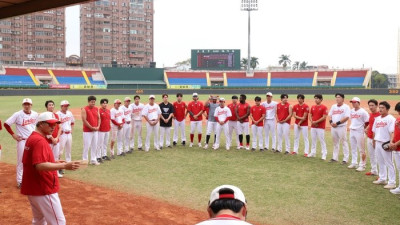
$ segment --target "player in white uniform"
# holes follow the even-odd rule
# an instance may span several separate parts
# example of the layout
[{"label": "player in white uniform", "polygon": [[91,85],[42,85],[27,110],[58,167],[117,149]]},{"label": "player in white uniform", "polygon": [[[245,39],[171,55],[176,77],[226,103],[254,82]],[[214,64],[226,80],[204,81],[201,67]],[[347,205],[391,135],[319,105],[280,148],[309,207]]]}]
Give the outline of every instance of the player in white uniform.
[{"label": "player in white uniform", "polygon": [[[351,101],[353,108],[350,113],[351,122],[350,129],[350,143],[352,155],[352,163],[347,167],[350,169],[356,169],[360,172],[365,170],[366,163],[365,142],[365,138],[364,131],[365,127],[369,120],[369,115],[366,110],[360,107],[360,100],[358,97],[354,97]],[[359,150],[360,156],[360,163],[358,163],[358,154],[357,149]],[[357,164],[360,165],[357,169]]]},{"label": "player in white uniform", "polygon": [[340,93],[335,94],[337,104],[334,104],[331,108],[328,115],[330,118],[330,123],[332,128],[331,133],[334,147],[333,152],[333,157],[329,162],[337,162],[339,156],[340,142],[343,146],[343,152],[344,156],[342,164],[347,164],[349,157],[349,148],[347,140],[347,122],[350,116],[350,107],[346,104],[344,104],[344,94]]},{"label": "player in white uniform", "polygon": [[264,129],[265,135],[264,133],[265,143],[265,150],[269,150],[269,136],[271,133],[272,145],[271,147],[273,152],[276,148],[276,114],[277,104],[279,104],[275,101],[272,101],[273,95],[270,91],[266,94],[267,100],[264,102],[260,104],[266,109],[266,114],[264,122]]},{"label": "player in white uniform", "polygon": [[[374,184],[383,185],[388,184],[383,188],[388,189],[392,189],[396,188],[396,174],[394,165],[393,161],[392,152],[383,150],[382,145],[384,143],[393,140],[393,131],[394,133],[396,119],[391,115],[389,114],[390,104],[385,101],[379,103],[379,111],[381,116],[375,118],[372,130],[374,133],[374,139],[373,143],[377,156],[378,163],[379,169],[379,179],[373,181]],[[389,182],[386,181],[388,177]]]},{"label": "player in white uniform", "polygon": [[216,135],[216,141],[214,146],[214,150],[218,149],[220,144],[220,140],[221,132],[223,131],[225,136],[226,144],[226,150],[230,150],[230,149],[229,128],[227,123],[232,115],[231,110],[227,107],[225,105],[225,99],[223,98],[219,98],[220,106],[215,109],[214,116],[217,122]]},{"label": "player in white uniform", "polygon": [[[32,100],[29,98],[25,98],[22,102],[23,109],[15,113],[9,118],[5,121],[4,126],[7,131],[12,135],[13,139],[17,141],[17,167],[16,178],[19,189],[21,186],[23,171],[22,157],[23,157],[25,143],[27,139],[31,134],[35,130],[36,122],[38,115],[35,111],[31,110],[32,106]],[[16,134],[12,131],[11,127],[14,123],[16,126]]]},{"label": "player in white uniform", "polygon": [[131,115],[132,126],[131,127],[130,146],[130,150],[134,151],[135,141],[135,136],[137,133],[138,139],[138,150],[142,150],[142,111],[144,107],[144,103],[140,103],[140,96],[136,95],[135,97],[134,95],[134,102],[130,106],[132,112]]},{"label": "player in white uniform", "polygon": [[207,209],[210,219],[197,224],[198,225],[252,225],[249,223],[245,222],[247,215],[247,202],[243,193],[238,187],[231,185],[223,185],[214,189],[211,193],[210,198],[208,204],[208,209]]},{"label": "player in white uniform", "polygon": [[155,100],[155,96],[150,94],[149,99],[149,103],[143,108],[142,115],[145,118],[146,122],[146,128],[147,128],[146,132],[145,151],[148,152],[150,148],[150,139],[153,132],[154,132],[154,146],[156,150],[160,150],[159,145],[159,123],[161,115],[161,111],[159,105],[154,102]]},{"label": "player in white uniform", "polygon": [[239,130],[238,119],[236,115],[236,109],[238,106],[238,97],[235,95],[233,95],[232,98],[232,103],[226,106],[231,110],[231,112],[232,116],[230,118],[228,123],[229,133],[229,140],[230,146],[232,144],[233,136],[233,132],[235,132],[236,136],[236,145],[238,150],[241,149],[239,138]]},{"label": "player in white uniform", "polygon": [[124,122],[122,132],[124,148],[124,153],[126,153],[130,154],[134,151],[130,149],[131,125],[132,115],[132,110],[130,106],[131,99],[129,98],[131,97],[125,97],[124,101],[124,105],[120,106],[120,107],[124,113]]},{"label": "player in white uniform", "polygon": [[72,156],[71,158],[72,142],[72,133],[75,122],[74,116],[73,116],[72,112],[68,110],[68,109],[70,105],[68,101],[66,100],[62,100],[60,106],[61,104],[61,110],[56,113],[59,117],[60,123],[61,121],[60,128],[60,159],[63,154],[64,150],[65,152],[65,158],[66,162],[71,162]]},{"label": "player in white uniform", "polygon": [[120,106],[121,105],[121,101],[117,98],[114,102],[114,106],[110,111],[111,122],[112,122],[111,126],[111,130],[112,134],[111,137],[111,157],[114,158],[114,145],[116,141],[117,143],[117,155],[120,156],[125,156],[125,154],[123,151],[123,126],[125,121],[124,120],[124,113]]}]

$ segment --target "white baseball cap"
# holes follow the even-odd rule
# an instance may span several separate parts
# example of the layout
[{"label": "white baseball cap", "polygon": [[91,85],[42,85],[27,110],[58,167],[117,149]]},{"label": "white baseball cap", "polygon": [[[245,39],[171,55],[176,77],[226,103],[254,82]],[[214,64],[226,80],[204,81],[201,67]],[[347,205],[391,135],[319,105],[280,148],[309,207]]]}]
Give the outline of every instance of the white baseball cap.
[{"label": "white baseball cap", "polygon": [[27,103],[32,104],[32,100],[29,98],[24,98],[22,102],[22,104],[23,104]]},{"label": "white baseball cap", "polygon": [[221,199],[235,199],[240,201],[244,203],[245,204],[247,204],[246,201],[245,197],[243,193],[238,187],[231,185],[223,185],[214,189],[211,193],[209,201],[209,205],[210,205],[215,201]]},{"label": "white baseball cap", "polygon": [[124,101],[131,101],[131,98],[129,97],[125,97]]},{"label": "white baseball cap", "polygon": [[197,97],[199,95],[197,93],[193,93],[192,95],[193,97]]},{"label": "white baseball cap", "polygon": [[350,102],[352,103],[356,102],[360,103],[361,102],[360,99],[361,98],[355,97],[354,96]]},{"label": "white baseball cap", "polygon": [[155,99],[155,96],[154,95],[150,95],[149,98],[150,100],[151,98]]},{"label": "white baseball cap", "polygon": [[62,100],[64,101],[61,101],[60,105],[63,106],[68,105],[69,107],[70,103],[66,100]]},{"label": "white baseball cap", "polygon": [[121,104],[121,101],[119,99],[115,99],[114,102],[114,104]]},{"label": "white baseball cap", "polygon": [[44,112],[40,114],[37,119],[37,122],[41,122],[45,121],[45,122],[53,124],[56,123],[60,123],[60,122],[54,115],[54,113],[50,112]]},{"label": "white baseball cap", "polygon": [[270,92],[268,92],[267,91],[266,96],[272,96],[274,95]]},{"label": "white baseball cap", "polygon": [[221,101],[225,102],[225,98],[220,98],[219,100],[221,103]]}]

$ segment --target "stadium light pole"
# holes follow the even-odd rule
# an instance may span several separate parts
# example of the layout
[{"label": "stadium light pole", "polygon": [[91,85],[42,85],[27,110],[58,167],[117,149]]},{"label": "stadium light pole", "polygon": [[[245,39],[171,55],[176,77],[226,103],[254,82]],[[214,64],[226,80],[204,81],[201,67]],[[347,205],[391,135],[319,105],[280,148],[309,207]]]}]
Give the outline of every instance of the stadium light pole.
[{"label": "stadium light pole", "polygon": [[253,11],[257,11],[258,9],[258,0],[241,0],[241,10],[243,11],[247,11],[248,13],[248,52],[247,71],[248,75],[250,72],[251,51],[251,50],[250,39],[251,41],[250,34],[251,27],[250,18],[250,12]]}]

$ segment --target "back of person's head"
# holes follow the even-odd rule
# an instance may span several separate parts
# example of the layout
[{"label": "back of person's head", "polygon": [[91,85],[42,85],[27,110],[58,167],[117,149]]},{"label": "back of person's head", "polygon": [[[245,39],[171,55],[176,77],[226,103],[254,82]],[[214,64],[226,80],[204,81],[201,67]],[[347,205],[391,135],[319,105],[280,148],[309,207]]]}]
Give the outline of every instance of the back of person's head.
[{"label": "back of person's head", "polygon": [[[209,208],[212,212],[213,215],[217,215],[221,210],[229,210],[236,214],[240,212],[246,205],[246,200],[244,195],[242,191],[237,187],[230,185],[223,185],[214,189],[211,193],[209,203]],[[248,212],[245,209],[243,212],[245,214]],[[243,215],[244,218],[246,215]]]}]

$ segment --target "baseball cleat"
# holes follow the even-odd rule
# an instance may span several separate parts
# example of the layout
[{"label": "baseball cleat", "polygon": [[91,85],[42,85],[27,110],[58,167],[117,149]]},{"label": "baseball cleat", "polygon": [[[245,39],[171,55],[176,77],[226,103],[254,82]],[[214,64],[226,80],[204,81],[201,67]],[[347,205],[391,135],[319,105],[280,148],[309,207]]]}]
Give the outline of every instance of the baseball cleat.
[{"label": "baseball cleat", "polygon": [[326,160],[326,155],[322,155],[321,159],[324,160]]},{"label": "baseball cleat", "polygon": [[276,149],[274,153],[281,153],[281,151],[277,150]]},{"label": "baseball cleat", "polygon": [[388,184],[383,187],[386,189],[395,189],[396,187],[396,185],[394,184]]},{"label": "baseball cleat", "polygon": [[307,157],[308,157],[308,154],[306,153],[302,156]]},{"label": "baseball cleat", "polygon": [[297,155],[299,153],[295,152],[293,152],[289,154],[293,155]]},{"label": "baseball cleat", "polygon": [[204,147],[204,149],[208,149],[208,144],[205,144]]},{"label": "baseball cleat", "polygon": [[235,149],[239,150],[243,147],[239,146]]},{"label": "baseball cleat", "polygon": [[357,164],[352,164],[347,167],[350,169],[356,169],[357,168]]},{"label": "baseball cleat", "polygon": [[260,152],[264,152],[264,149],[262,148],[260,148]]},{"label": "baseball cleat", "polygon": [[249,145],[246,145],[245,149],[247,150],[251,150],[250,149]]},{"label": "baseball cleat", "polygon": [[198,147],[201,148],[202,146],[202,144],[200,143],[198,143]]},{"label": "baseball cleat", "polygon": [[168,145],[167,148],[172,148],[172,146]]},{"label": "baseball cleat", "polygon": [[358,172],[360,172],[365,171],[365,167],[364,166],[360,166],[355,170]]},{"label": "baseball cleat", "polygon": [[143,150],[142,147],[138,147],[138,150],[141,151]]},{"label": "baseball cleat", "polygon": [[186,142],[184,140],[183,142],[182,140],[182,144],[184,147]]},{"label": "baseball cleat", "polygon": [[133,152],[133,150],[128,150],[127,152],[128,154],[132,154]]},{"label": "baseball cleat", "polygon": [[110,161],[111,159],[107,156],[103,156],[103,158],[102,159],[106,161]]},{"label": "baseball cleat", "polygon": [[190,143],[189,146],[191,149],[193,147],[193,143]]},{"label": "baseball cleat", "polygon": [[254,151],[257,149],[253,148],[250,150],[254,152]]},{"label": "baseball cleat", "polygon": [[130,151],[133,152],[134,148],[132,147],[131,146]]},{"label": "baseball cleat", "polygon": [[400,187],[398,187],[395,189],[390,190],[391,193],[394,194],[400,194]]},{"label": "baseball cleat", "polygon": [[62,178],[64,176],[58,172],[60,171],[57,171],[57,174],[58,178]]},{"label": "baseball cleat", "polygon": [[64,174],[64,170],[59,170],[60,175],[61,174]]},{"label": "baseball cleat", "polygon": [[307,157],[310,158],[316,157],[317,156],[313,153],[309,154],[308,153]]},{"label": "baseball cleat", "polygon": [[382,185],[386,185],[387,183],[387,181],[378,179],[378,180],[373,181],[373,184]]},{"label": "baseball cleat", "polygon": [[337,160],[333,159],[332,159],[328,162],[330,163],[334,163],[339,162]]},{"label": "baseball cleat", "polygon": [[286,152],[283,154],[287,155],[291,153],[289,151],[284,151]]},{"label": "baseball cleat", "polygon": [[347,163],[348,162],[343,160],[341,163],[342,165],[346,165]]},{"label": "baseball cleat", "polygon": [[155,150],[159,151],[163,148],[161,147],[162,148],[157,147],[156,149],[155,147]]},{"label": "baseball cleat", "polygon": [[159,150],[162,150],[163,149],[162,145],[160,148],[159,146]]},{"label": "baseball cleat", "polygon": [[176,146],[177,144],[177,142],[173,141],[173,146]]},{"label": "baseball cleat", "polygon": [[230,148],[231,147],[226,147],[226,151],[227,149],[229,152]]},{"label": "baseball cleat", "polygon": [[97,166],[101,164],[96,161],[93,161],[89,164]]},{"label": "baseball cleat", "polygon": [[379,173],[375,172],[370,171],[370,172],[365,173],[365,175],[370,176],[377,176],[378,174]]}]

